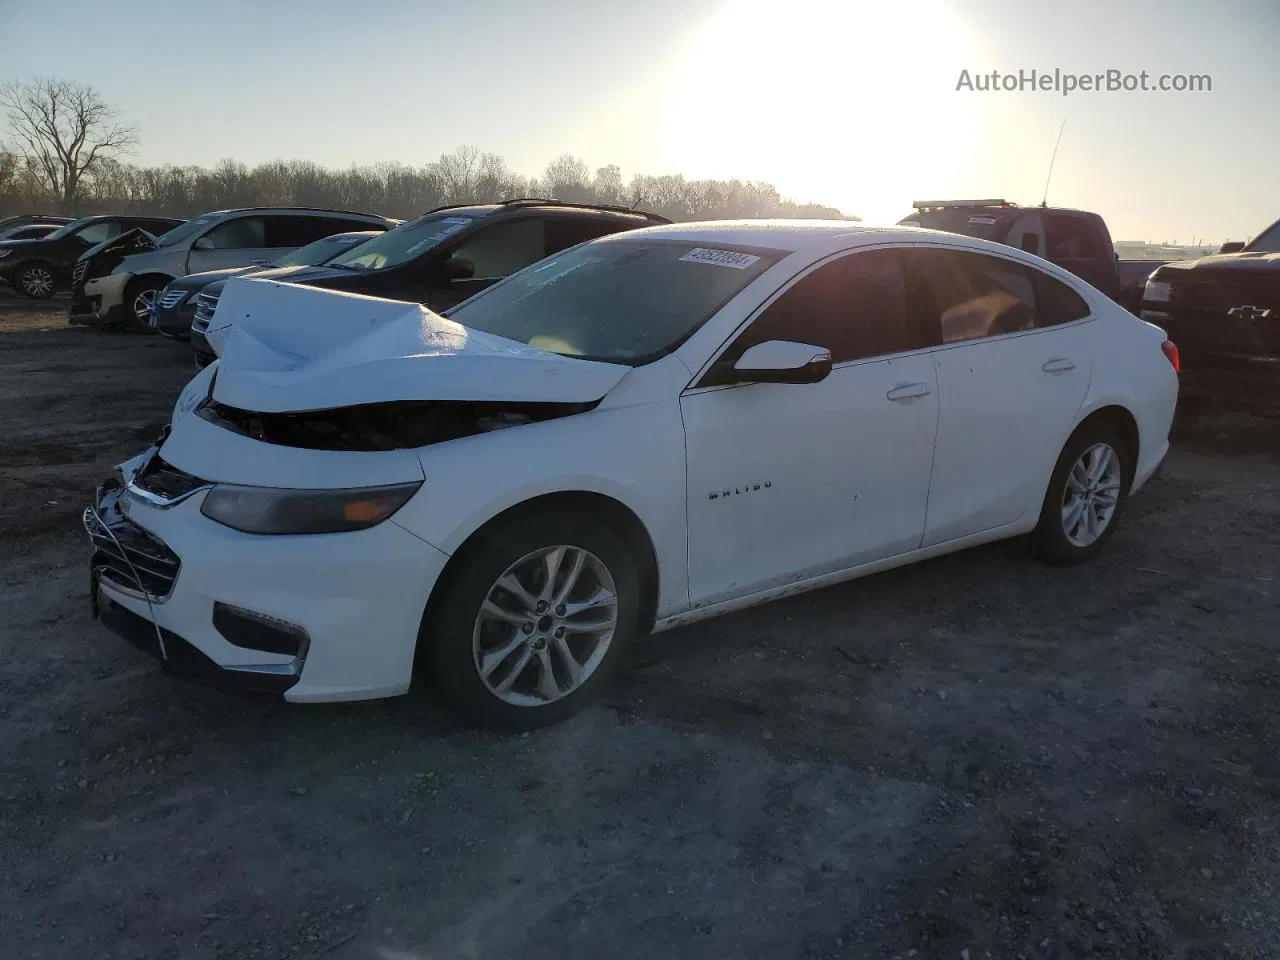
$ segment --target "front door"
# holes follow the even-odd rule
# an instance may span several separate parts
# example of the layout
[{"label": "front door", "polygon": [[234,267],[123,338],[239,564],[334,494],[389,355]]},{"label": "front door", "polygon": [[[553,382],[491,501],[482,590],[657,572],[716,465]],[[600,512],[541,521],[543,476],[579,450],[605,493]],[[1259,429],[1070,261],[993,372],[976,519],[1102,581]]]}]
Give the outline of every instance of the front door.
[{"label": "front door", "polygon": [[[808,272],[769,304],[680,403],[685,427],[691,600],[696,606],[714,603],[914,550],[922,539],[938,410],[938,395],[924,333],[911,308],[897,251],[883,249],[840,256]],[[829,348],[835,365],[831,374],[818,384],[736,384],[728,370],[746,348],[770,340],[789,340]]]}]

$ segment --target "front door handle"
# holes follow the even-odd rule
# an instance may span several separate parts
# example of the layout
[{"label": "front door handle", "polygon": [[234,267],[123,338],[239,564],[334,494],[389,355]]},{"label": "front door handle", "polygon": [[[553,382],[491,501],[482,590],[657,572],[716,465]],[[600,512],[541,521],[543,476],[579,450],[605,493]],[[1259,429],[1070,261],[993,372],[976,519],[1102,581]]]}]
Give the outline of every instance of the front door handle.
[{"label": "front door handle", "polygon": [[1042,365],[1042,370],[1047,373],[1054,374],[1066,373],[1075,369],[1075,365],[1073,361],[1068,358],[1055,358],[1048,361]]},{"label": "front door handle", "polygon": [[926,383],[904,383],[897,386],[886,394],[887,399],[896,402],[909,402],[915,399],[929,395],[932,391]]}]

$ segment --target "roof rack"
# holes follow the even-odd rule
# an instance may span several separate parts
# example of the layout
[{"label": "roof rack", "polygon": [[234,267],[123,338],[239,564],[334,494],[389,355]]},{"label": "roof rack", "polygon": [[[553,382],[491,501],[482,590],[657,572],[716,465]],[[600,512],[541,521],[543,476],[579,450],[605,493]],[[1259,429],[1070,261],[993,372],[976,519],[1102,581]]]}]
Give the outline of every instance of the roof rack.
[{"label": "roof rack", "polygon": [[660,215],[637,209],[625,207],[620,205],[597,203],[575,203],[552,198],[525,197],[508,199],[500,202],[499,206],[537,206],[542,205],[578,209],[607,211],[635,215],[660,223],[672,223],[669,219]]},{"label": "roof rack", "polygon": [[913,201],[912,207],[917,210],[932,209],[957,208],[988,208],[992,207],[1005,208],[1010,208],[1018,206],[1004,199],[981,199],[979,200],[939,200]]}]

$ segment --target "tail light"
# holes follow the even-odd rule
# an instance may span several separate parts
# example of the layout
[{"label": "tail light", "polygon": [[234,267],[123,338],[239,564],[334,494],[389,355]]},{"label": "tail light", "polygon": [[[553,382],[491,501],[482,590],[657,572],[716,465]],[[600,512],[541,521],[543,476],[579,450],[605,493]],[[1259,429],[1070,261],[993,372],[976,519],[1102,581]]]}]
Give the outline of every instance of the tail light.
[{"label": "tail light", "polygon": [[1179,352],[1175,343],[1170,340],[1164,340],[1161,345],[1161,350],[1173,367],[1176,373],[1181,373]]}]

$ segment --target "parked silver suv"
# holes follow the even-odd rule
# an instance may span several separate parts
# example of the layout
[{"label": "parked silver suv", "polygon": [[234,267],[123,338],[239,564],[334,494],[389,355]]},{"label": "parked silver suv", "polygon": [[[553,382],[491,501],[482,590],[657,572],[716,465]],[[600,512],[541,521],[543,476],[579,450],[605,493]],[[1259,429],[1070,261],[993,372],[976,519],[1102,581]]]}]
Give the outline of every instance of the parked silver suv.
[{"label": "parked silver suv", "polygon": [[386,230],[400,222],[371,214],[295,207],[223,210],[203,214],[152,240],[145,236],[122,238],[121,249],[100,249],[77,263],[73,277],[71,324],[145,327],[150,306],[157,293],[169,282],[192,273],[267,263],[291,251],[333,234],[373,229]]}]

